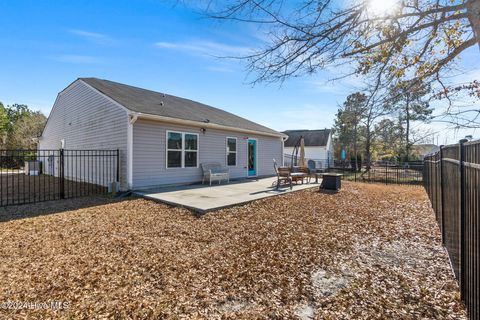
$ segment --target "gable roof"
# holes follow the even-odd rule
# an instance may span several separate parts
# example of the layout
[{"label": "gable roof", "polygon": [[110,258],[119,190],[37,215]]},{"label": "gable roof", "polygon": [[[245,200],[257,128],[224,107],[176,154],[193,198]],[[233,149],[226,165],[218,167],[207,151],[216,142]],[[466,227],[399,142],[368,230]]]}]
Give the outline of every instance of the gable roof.
[{"label": "gable roof", "polygon": [[325,146],[327,145],[331,130],[329,129],[322,129],[320,130],[291,130],[283,131],[284,134],[288,135],[289,138],[285,141],[284,146],[287,147],[294,147],[302,136],[304,136],[305,146]]},{"label": "gable roof", "polygon": [[269,128],[233,114],[198,102],[183,98],[127,85],[111,81],[94,78],[79,78],[79,79],[131,111],[144,114],[159,116],[204,123],[210,123],[228,127],[253,131],[281,136],[284,136],[281,133]]}]

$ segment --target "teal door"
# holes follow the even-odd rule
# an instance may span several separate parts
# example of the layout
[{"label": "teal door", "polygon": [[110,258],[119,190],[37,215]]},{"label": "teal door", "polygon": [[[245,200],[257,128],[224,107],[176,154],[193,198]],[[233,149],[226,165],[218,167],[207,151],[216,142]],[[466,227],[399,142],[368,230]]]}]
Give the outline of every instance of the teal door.
[{"label": "teal door", "polygon": [[250,140],[249,138],[248,143],[248,175],[249,177],[258,175],[257,174],[257,147],[256,140]]}]

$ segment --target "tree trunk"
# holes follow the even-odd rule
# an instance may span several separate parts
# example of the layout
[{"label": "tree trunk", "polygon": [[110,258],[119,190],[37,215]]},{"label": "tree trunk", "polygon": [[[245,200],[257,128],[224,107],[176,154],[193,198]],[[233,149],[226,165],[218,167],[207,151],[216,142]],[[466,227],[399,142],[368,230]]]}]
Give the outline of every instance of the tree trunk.
[{"label": "tree trunk", "polygon": [[366,128],[367,132],[366,133],[365,150],[366,166],[366,172],[368,172],[371,168],[371,141],[372,137],[370,136],[372,135],[371,130],[371,125],[370,120],[369,118],[367,124]]},{"label": "tree trunk", "polygon": [[371,168],[371,148],[370,144],[371,144],[370,130],[369,129],[367,133],[366,146],[366,171],[368,172]]},{"label": "tree trunk", "polygon": [[354,148],[355,162],[355,166],[354,170],[357,171],[358,171],[358,163],[357,146],[357,124],[355,121],[354,134]]},{"label": "tree trunk", "polygon": [[467,12],[468,18],[474,32],[475,37],[480,49],[480,1],[476,0],[469,0],[467,3]]}]

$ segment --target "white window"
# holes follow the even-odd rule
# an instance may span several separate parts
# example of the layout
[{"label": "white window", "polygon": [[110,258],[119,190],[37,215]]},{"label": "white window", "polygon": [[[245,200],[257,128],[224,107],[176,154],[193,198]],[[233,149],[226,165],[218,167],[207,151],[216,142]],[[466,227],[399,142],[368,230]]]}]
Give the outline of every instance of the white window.
[{"label": "white window", "polygon": [[236,166],[237,162],[237,138],[231,137],[227,137],[226,142],[226,151],[227,165],[230,166]]},{"label": "white window", "polygon": [[166,162],[168,168],[177,168],[198,167],[198,139],[199,135],[194,133],[187,133],[181,132],[167,131]]}]

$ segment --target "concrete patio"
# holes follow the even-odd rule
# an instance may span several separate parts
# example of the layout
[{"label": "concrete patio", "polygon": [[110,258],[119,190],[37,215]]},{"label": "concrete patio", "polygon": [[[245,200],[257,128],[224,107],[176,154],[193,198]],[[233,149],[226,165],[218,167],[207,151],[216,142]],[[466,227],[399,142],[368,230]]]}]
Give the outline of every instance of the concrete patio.
[{"label": "concrete patio", "polygon": [[204,213],[224,208],[247,203],[256,200],[310,188],[318,187],[321,181],[320,179],[316,184],[313,178],[311,182],[297,185],[293,184],[292,190],[287,186],[281,186],[278,190],[273,185],[276,181],[276,177],[256,179],[248,179],[226,183],[212,185],[211,187],[207,184],[203,185],[199,184],[183,186],[169,187],[141,190],[134,193],[148,199],[165,203],[175,206],[185,207],[200,213]]}]

